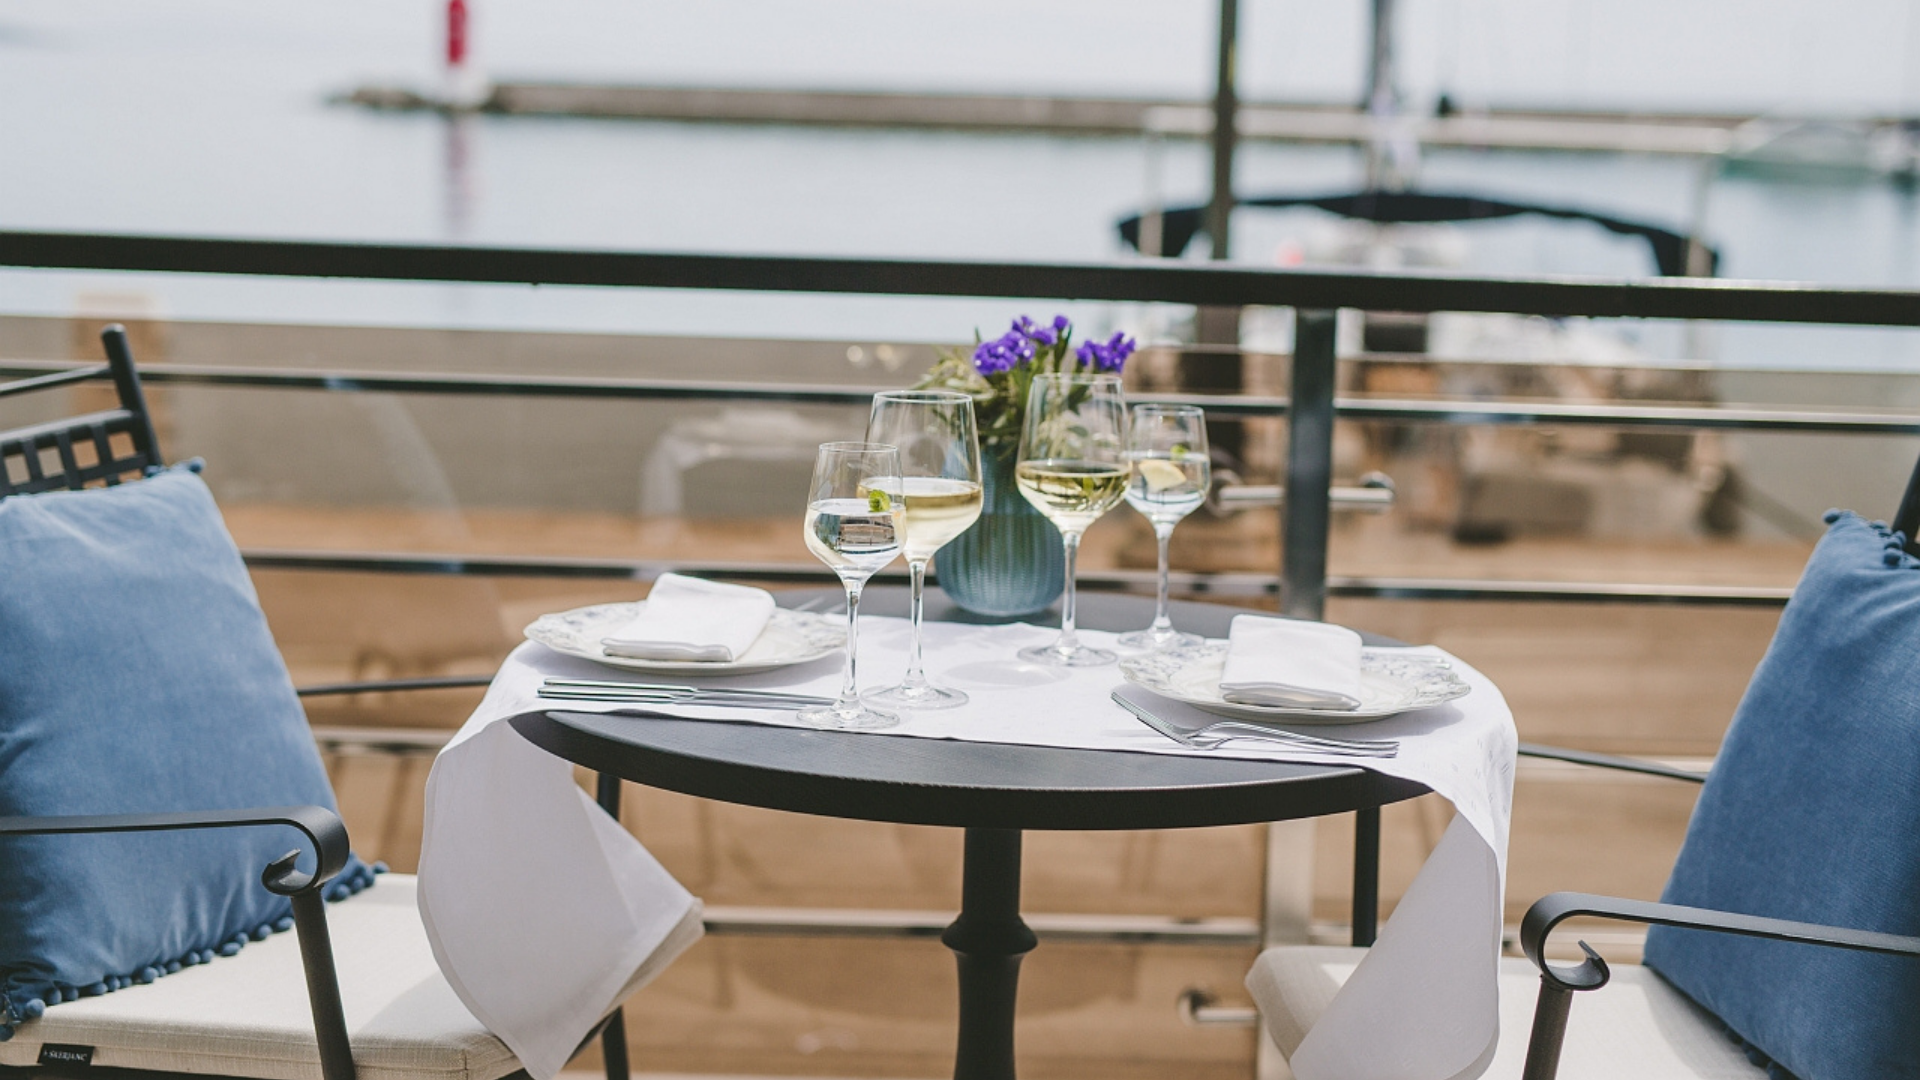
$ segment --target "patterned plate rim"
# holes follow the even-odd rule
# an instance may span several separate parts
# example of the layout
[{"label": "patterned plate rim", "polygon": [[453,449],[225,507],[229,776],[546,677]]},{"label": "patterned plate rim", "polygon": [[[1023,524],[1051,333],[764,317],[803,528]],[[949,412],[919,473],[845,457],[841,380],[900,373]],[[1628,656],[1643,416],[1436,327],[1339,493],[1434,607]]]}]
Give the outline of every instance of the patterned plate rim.
[{"label": "patterned plate rim", "polygon": [[1440,705],[1466,696],[1471,689],[1446,660],[1430,656],[1408,655],[1404,648],[1362,648],[1363,669],[1369,674],[1408,685],[1414,693],[1410,702],[1387,711],[1345,711],[1309,708],[1249,705],[1228,702],[1216,692],[1209,698],[1196,697],[1175,686],[1171,676],[1195,663],[1224,657],[1229,642],[1223,639],[1208,639],[1199,645],[1183,646],[1122,660],[1119,667],[1125,680],[1150,691],[1212,711],[1220,707],[1235,710],[1236,715],[1266,715],[1275,718],[1310,718],[1329,721],[1378,719]]},{"label": "patterned plate rim", "polygon": [[845,646],[845,628],[842,620],[817,613],[781,608],[774,611],[769,624],[791,632],[807,644],[807,651],[786,657],[757,660],[741,659],[729,662],[656,661],[607,655],[597,641],[582,643],[579,628],[564,625],[568,622],[579,623],[603,618],[609,621],[631,619],[645,601],[615,601],[541,615],[523,629],[524,637],[568,655],[631,670],[673,670],[691,674],[706,670],[720,675],[745,669],[788,666],[813,661]]}]

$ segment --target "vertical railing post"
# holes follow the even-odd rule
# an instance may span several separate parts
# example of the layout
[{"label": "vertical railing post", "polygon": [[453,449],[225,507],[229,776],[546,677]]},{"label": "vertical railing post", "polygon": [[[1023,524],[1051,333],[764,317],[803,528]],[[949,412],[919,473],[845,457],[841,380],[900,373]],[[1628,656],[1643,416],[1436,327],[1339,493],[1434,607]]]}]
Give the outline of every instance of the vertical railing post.
[{"label": "vertical railing post", "polygon": [[1216,79],[1211,140],[1213,177],[1206,224],[1212,247],[1211,257],[1216,260],[1227,260],[1230,249],[1230,221],[1234,203],[1233,168],[1237,139],[1237,0],[1220,0]]},{"label": "vertical railing post", "polygon": [[[1288,418],[1288,453],[1282,517],[1281,613],[1294,618],[1323,619],[1325,608],[1335,412],[1336,362],[1336,312],[1329,310],[1297,309]],[[1356,812],[1352,938],[1355,945],[1371,945],[1377,925],[1380,813],[1376,807]]]},{"label": "vertical railing post", "polygon": [[1319,620],[1324,612],[1332,471],[1335,368],[1335,311],[1301,309],[1295,314],[1295,338],[1288,412],[1288,449],[1282,519],[1281,612],[1291,617]]}]

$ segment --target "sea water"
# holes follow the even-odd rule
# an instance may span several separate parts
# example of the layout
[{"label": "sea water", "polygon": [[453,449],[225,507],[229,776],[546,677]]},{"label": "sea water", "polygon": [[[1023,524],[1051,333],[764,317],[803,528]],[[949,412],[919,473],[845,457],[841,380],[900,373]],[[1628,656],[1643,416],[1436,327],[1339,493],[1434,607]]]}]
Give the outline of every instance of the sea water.
[{"label": "sea water", "polygon": [[[1126,255],[1113,227],[1157,188],[1171,204],[1202,202],[1209,184],[1206,147],[1178,140],[1155,151],[1138,139],[382,113],[329,100],[361,84],[436,85],[438,2],[371,0],[302,6],[219,0],[16,0],[0,10],[0,228],[661,250],[1095,261]],[[1203,98],[1210,88],[1215,8],[1210,2],[860,3],[855,0],[733,0],[699,5],[481,0],[475,5],[476,62],[497,79]],[[1409,107],[1426,107],[1442,88],[1467,104],[1895,114],[1920,110],[1920,16],[1889,0],[1853,0],[1810,14],[1788,0],[1673,6],[1634,0],[1600,9],[1581,0],[1407,0],[1400,46]],[[89,295],[135,296],[173,318],[881,340],[957,340],[1007,317],[1007,301],[904,299],[0,271],[0,313],[69,314]],[[1920,284],[1920,202],[1888,182],[1821,184],[1720,176],[1703,191],[1698,163],[1675,158],[1429,150],[1421,185],[1574,206],[1686,229],[1701,215],[1727,276],[1876,285]],[[1242,3],[1242,95],[1248,99],[1353,101],[1361,78],[1366,5]],[[1640,244],[1582,226],[1519,221],[1471,226],[1459,270],[1492,273],[1646,274],[1651,266]],[[1910,368],[1920,357],[1904,333],[1736,328],[1715,340],[1718,360],[1766,366]],[[1243,194],[1351,191],[1365,175],[1356,149],[1246,143],[1235,178]],[[1315,212],[1237,214],[1235,259],[1256,265],[1283,261],[1327,221]],[[1134,326],[1143,318],[1135,307],[1065,305],[1085,326]]]}]

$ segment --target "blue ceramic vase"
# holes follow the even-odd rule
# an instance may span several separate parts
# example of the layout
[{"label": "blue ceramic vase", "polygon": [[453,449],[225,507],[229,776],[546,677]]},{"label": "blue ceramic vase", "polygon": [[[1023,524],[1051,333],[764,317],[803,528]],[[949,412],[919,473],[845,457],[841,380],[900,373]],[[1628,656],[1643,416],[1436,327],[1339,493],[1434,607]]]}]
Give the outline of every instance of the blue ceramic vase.
[{"label": "blue ceramic vase", "polygon": [[1014,456],[982,452],[983,513],[976,523],[941,549],[934,558],[938,585],[956,605],[977,614],[998,617],[1028,615],[1044,609],[1063,593],[1065,568],[1062,538],[1058,530],[1019,493],[1014,483]]}]

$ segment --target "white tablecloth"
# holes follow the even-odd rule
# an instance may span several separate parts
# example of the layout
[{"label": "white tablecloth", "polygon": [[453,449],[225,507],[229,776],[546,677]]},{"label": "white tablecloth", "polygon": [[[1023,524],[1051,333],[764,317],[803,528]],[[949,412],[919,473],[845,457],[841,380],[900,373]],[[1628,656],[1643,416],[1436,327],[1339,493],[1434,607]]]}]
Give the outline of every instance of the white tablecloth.
[{"label": "white tablecloth", "polygon": [[[443,968],[477,1016],[514,1048],[537,1080],[550,1078],[599,1015],[616,1004],[640,962],[667,940],[692,899],[574,785],[570,766],[532,747],[499,720],[536,710],[608,711],[620,704],[546,701],[535,694],[544,677],[617,678],[611,669],[528,643],[509,656],[481,706],[437,762],[430,782],[421,867],[421,907]],[[1401,739],[1399,757],[1365,761],[1366,767],[1423,784],[1452,802],[1459,813],[1365,961],[1293,1058],[1300,1080],[1348,1077],[1450,1080],[1476,1075],[1497,1039],[1496,973],[1516,737],[1509,709],[1491,681],[1438,649],[1416,650],[1449,659],[1474,689],[1455,703],[1370,723],[1310,729],[1318,733]],[[965,690],[973,700],[958,709],[903,713],[903,725],[879,735],[1340,764],[1355,762],[1260,742],[1234,742],[1212,751],[1187,750],[1148,729],[1108,698],[1122,680],[1115,667],[1055,669],[1019,662],[1014,651],[1057,633],[1043,628],[930,623],[925,630],[929,674],[937,683]],[[895,682],[904,669],[908,632],[904,619],[863,618],[859,666],[866,688]],[[837,656],[796,667],[726,680],[725,684],[835,695],[841,667]],[[790,712],[696,707],[649,707],[674,716],[799,727]],[[509,993],[488,990],[487,980],[504,971],[518,971],[518,988]],[[495,882],[483,912],[461,883]],[[1087,643],[1111,649],[1114,635],[1082,630]]]}]

